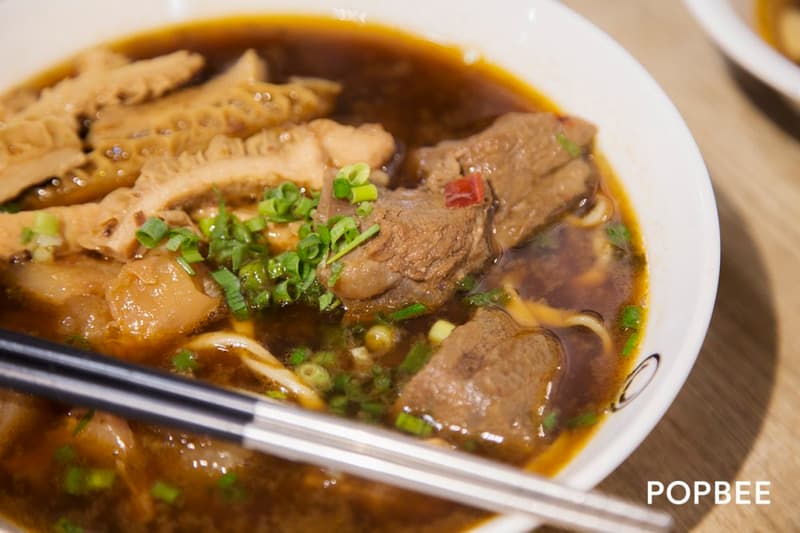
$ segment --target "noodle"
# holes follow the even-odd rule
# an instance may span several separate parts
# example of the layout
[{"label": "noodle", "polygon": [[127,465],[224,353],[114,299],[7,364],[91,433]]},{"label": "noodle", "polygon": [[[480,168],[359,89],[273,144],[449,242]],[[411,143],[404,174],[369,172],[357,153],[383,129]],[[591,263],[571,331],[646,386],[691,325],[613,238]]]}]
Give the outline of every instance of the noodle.
[{"label": "noodle", "polygon": [[303,384],[293,372],[289,370],[265,348],[254,340],[232,332],[211,332],[194,337],[184,347],[191,350],[205,350],[220,349],[224,350],[237,349],[243,363],[253,371],[266,379],[276,383],[285,388],[298,399],[299,403],[304,407],[318,410],[324,408],[325,404],[315,391]]},{"label": "noodle", "polygon": [[505,308],[515,321],[526,327],[546,326],[553,327],[585,327],[597,335],[602,343],[604,353],[611,353],[613,349],[613,341],[610,334],[599,318],[593,314],[559,309],[540,302],[529,301],[522,299],[514,287],[506,283],[504,289],[510,298]]}]

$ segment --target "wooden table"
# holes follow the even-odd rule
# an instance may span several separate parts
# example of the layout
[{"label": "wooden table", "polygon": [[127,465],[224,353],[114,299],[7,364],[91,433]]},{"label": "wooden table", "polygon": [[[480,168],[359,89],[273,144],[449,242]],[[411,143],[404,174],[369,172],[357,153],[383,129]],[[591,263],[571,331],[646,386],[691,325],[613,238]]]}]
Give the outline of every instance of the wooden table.
[{"label": "wooden table", "polygon": [[566,4],[585,15],[622,44],[642,63],[672,98],[697,139],[711,173],[719,207],[722,239],[722,266],[717,304],[706,341],[692,374],[666,416],[633,455],[599,487],[603,490],[644,504],[647,481],[771,481],[770,506],[698,505],[673,506],[660,499],[659,506],[674,515],[680,531],[800,531],[800,270],[800,117],[781,104],[773,93],[729,64],[703,33],[679,0],[565,0]]}]

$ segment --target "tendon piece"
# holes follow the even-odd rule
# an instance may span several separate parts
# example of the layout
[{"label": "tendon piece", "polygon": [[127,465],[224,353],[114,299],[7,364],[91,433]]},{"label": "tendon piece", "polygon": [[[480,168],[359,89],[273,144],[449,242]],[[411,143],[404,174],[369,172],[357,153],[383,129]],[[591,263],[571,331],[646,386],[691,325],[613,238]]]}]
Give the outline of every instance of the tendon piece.
[{"label": "tendon piece", "polygon": [[21,88],[12,91],[4,95],[0,96],[0,126],[14,115],[18,113],[37,100],[37,94],[35,90],[28,88]]},{"label": "tendon piece", "polygon": [[[103,220],[103,210],[98,203],[90,203],[73,206],[49,208],[42,211],[54,215],[59,221],[60,232],[63,242],[56,251],[58,256],[80,251],[78,239],[91,232],[99,220]],[[25,229],[33,226],[38,211],[25,211],[17,213],[0,213],[0,261],[27,259],[28,255],[28,245],[23,242],[22,236]]]},{"label": "tendon piece", "polygon": [[217,313],[222,300],[207,295],[202,288],[202,275],[193,278],[183,270],[170,255],[150,255],[144,259],[128,263],[121,270],[116,279],[109,283],[106,294],[113,320],[112,326],[119,331],[119,340],[130,339],[137,344],[162,344],[182,335],[191,333],[209,321]]},{"label": "tendon piece", "polygon": [[104,107],[117,104],[134,104],[158,97],[190,80],[205,64],[202,56],[184,51],[178,51],[173,53],[151,59],[138,61],[115,68],[106,70],[90,71],[62,81],[51,88],[44,90],[37,101],[24,109],[16,118],[38,118],[55,115],[67,114],[73,116],[91,116]]},{"label": "tendon piece", "polygon": [[0,273],[0,282],[20,293],[21,297],[32,303],[39,303],[50,306],[67,305],[70,299],[75,298],[82,300],[88,296],[104,296],[106,284],[116,277],[120,269],[121,264],[93,258],[80,254],[75,254],[52,263],[27,262],[10,265]]},{"label": "tendon piece", "polygon": [[99,72],[105,70],[117,68],[130,63],[130,59],[123,55],[106,48],[101,47],[99,48],[94,48],[85,52],[78,56],[74,63],[75,68],[78,74],[82,74],[92,72]]},{"label": "tendon piece", "polygon": [[[150,161],[133,188],[115,190],[100,202],[106,215],[97,219],[99,223],[92,232],[81,239],[81,246],[124,261],[133,254],[137,246],[135,232],[145,219],[175,209],[196,207],[202,203],[215,200],[217,193],[231,200],[255,200],[265,189],[287,181],[315,190],[321,189],[324,175],[341,165],[364,162],[375,168],[387,161],[394,151],[394,139],[378,125],[363,125],[357,128],[337,124],[326,119],[288,129],[260,133],[246,140],[218,137],[213,140],[207,150],[193,154],[184,154],[176,158]],[[327,142],[333,136],[337,137],[337,143]]]},{"label": "tendon piece", "polygon": [[38,120],[15,120],[0,128],[0,203],[14,198],[27,188],[54,176],[60,175],[75,166],[83,164],[86,158],[82,150],[81,141],[77,134],[77,125],[74,118],[63,117],[48,117]]},{"label": "tendon piece", "polygon": [[265,70],[252,60],[243,58],[230,71],[200,87],[185,90],[155,102],[138,106],[118,107],[103,113],[90,132],[89,140],[94,148],[87,165],[64,174],[58,183],[40,189],[26,199],[25,206],[36,207],[74,203],[96,199],[116,188],[131,186],[137,178],[142,167],[150,159],[175,156],[183,152],[203,150],[216,135],[247,137],[263,129],[291,122],[299,123],[327,115],[332,111],[340,88],[338,84],[321,80],[303,80],[282,85],[277,85],[251,80]]},{"label": "tendon piece", "polygon": [[[184,89],[150,102],[132,106],[115,106],[106,108],[98,112],[97,119],[93,123],[87,138],[92,146],[106,139],[116,139],[149,135],[156,131],[166,129],[164,122],[169,122],[170,114],[216,103],[226,98],[228,90],[250,83],[266,81],[267,69],[262,59],[250,49],[242,55],[237,62],[224,72],[201,85]],[[166,127],[175,126],[167,123]],[[160,133],[168,134],[165,130]]]}]

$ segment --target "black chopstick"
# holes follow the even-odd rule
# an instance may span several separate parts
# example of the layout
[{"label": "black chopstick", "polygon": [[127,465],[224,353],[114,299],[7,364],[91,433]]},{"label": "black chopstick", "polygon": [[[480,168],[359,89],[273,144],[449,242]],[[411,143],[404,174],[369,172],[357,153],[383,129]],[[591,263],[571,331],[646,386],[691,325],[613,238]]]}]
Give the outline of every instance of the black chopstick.
[{"label": "black chopstick", "polygon": [[[23,363],[30,368],[37,368],[64,376],[79,376],[84,380],[125,389],[133,387],[139,393],[166,400],[180,399],[186,405],[205,409],[210,412],[224,414],[243,423],[252,421],[256,400],[248,396],[209,385],[200,381],[129,363],[67,345],[63,345],[27,335],[0,329],[0,356],[12,362]],[[38,394],[48,396],[44,390]]]}]

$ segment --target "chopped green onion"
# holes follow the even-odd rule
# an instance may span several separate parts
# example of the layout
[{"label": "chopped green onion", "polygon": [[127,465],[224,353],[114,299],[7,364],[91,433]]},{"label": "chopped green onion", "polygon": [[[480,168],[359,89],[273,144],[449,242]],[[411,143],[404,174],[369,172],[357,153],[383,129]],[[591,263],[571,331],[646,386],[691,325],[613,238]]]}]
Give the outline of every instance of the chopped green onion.
[{"label": "chopped green onion", "polygon": [[418,303],[414,303],[403,308],[388,315],[388,318],[393,321],[400,321],[410,319],[425,314],[428,310],[424,304]]},{"label": "chopped green onion", "polygon": [[191,276],[195,276],[196,272],[192,266],[187,261],[183,256],[177,256],[176,261],[187,274]]},{"label": "chopped green onion", "polygon": [[212,277],[222,288],[224,292],[228,306],[235,317],[240,320],[246,320],[248,317],[248,311],[246,303],[241,293],[239,279],[225,267],[212,273]]},{"label": "chopped green onion", "polygon": [[371,214],[373,210],[373,206],[372,202],[365,201],[360,203],[356,209],[356,215],[362,218],[365,218]]},{"label": "chopped green onion", "polygon": [[85,470],[76,466],[70,466],[65,473],[63,483],[63,488],[66,493],[72,495],[79,495],[85,491]]},{"label": "chopped green onion", "polygon": [[339,259],[347,254],[378,233],[380,230],[379,224],[374,224],[351,241],[340,248],[338,252],[332,257],[328,259],[327,264],[329,264]]},{"label": "chopped green onion", "polygon": [[334,198],[341,199],[345,199],[349,197],[351,192],[351,185],[346,179],[338,178],[333,181],[333,194]]},{"label": "chopped green onion", "polygon": [[76,334],[68,336],[65,340],[65,344],[82,349],[87,350],[91,350],[91,345],[88,340],[84,337]]},{"label": "chopped green onion", "polygon": [[380,393],[389,391],[391,389],[392,381],[391,375],[387,373],[380,367],[376,365],[373,369],[373,391]]},{"label": "chopped green onion", "polygon": [[143,225],[136,231],[136,239],[144,246],[151,249],[156,247],[162,241],[169,231],[168,225],[162,220],[156,217],[152,217],[147,219]]},{"label": "chopped green onion", "polygon": [[456,326],[449,321],[440,319],[433,324],[428,333],[428,338],[432,344],[437,345],[442,343],[452,332]]},{"label": "chopped green onion", "polygon": [[298,347],[290,351],[288,359],[289,364],[293,366],[298,366],[308,360],[311,355],[311,350],[307,347]]},{"label": "chopped green onion", "polygon": [[588,427],[592,426],[597,423],[599,419],[596,413],[590,411],[575,417],[567,420],[566,425],[571,428],[575,428]]},{"label": "chopped green onion", "polygon": [[85,479],[85,483],[87,490],[92,491],[112,489],[116,476],[116,472],[108,469],[90,469],[87,473]]},{"label": "chopped green onion", "polygon": [[54,525],[54,528],[57,533],[84,533],[83,528],[79,526],[74,524],[65,517],[61,517]]},{"label": "chopped green onion", "polygon": [[456,283],[456,289],[460,292],[470,292],[475,288],[477,284],[477,280],[472,276],[468,275],[461,279]]},{"label": "chopped green onion", "polygon": [[212,232],[214,228],[215,217],[209,217],[199,220],[198,226],[201,232],[206,238],[210,238]]},{"label": "chopped green onion", "polygon": [[16,203],[10,202],[0,205],[0,213],[7,213],[12,214],[20,212],[20,206]]},{"label": "chopped green onion", "polygon": [[319,364],[307,362],[299,366],[296,370],[297,375],[307,384],[316,390],[322,392],[328,391],[334,386],[329,372]]},{"label": "chopped green onion", "polygon": [[180,490],[177,488],[159,480],[155,482],[150,491],[151,496],[168,504],[174,504],[177,499],[180,495]]},{"label": "chopped green onion", "polygon": [[300,241],[297,245],[296,252],[300,260],[315,265],[320,262],[324,251],[320,237],[316,233],[312,233]]},{"label": "chopped green onion", "polygon": [[32,230],[36,235],[57,236],[59,235],[59,219],[52,213],[45,211],[37,211],[35,215]]},{"label": "chopped green onion", "polygon": [[336,365],[338,361],[338,359],[335,352],[329,351],[321,351],[316,353],[311,361],[322,366],[327,367],[332,367]]},{"label": "chopped green onion", "polygon": [[287,393],[281,390],[268,390],[266,393],[267,396],[276,400],[286,400],[288,397]]},{"label": "chopped green onion", "polygon": [[329,279],[327,284],[329,288],[333,288],[336,284],[344,268],[344,264],[339,261],[335,261],[331,266],[331,270]]},{"label": "chopped green onion", "polygon": [[242,500],[247,495],[238,482],[238,476],[233,472],[227,472],[221,476],[217,483],[222,495],[225,500],[229,501]]},{"label": "chopped green onion", "polygon": [[552,411],[546,415],[542,420],[542,427],[545,431],[549,431],[553,430],[556,426],[558,421],[558,416],[556,411]]},{"label": "chopped green onion", "polygon": [[641,324],[642,307],[635,305],[626,305],[623,309],[621,314],[620,323],[622,327],[635,330],[638,330]]},{"label": "chopped green onion", "polygon": [[76,459],[77,455],[73,447],[69,444],[58,447],[54,452],[54,459],[61,464],[65,464],[73,462]]},{"label": "chopped green onion", "polygon": [[365,413],[374,417],[380,417],[384,415],[386,407],[383,403],[377,402],[362,402],[359,407],[361,411]]},{"label": "chopped green onion", "polygon": [[187,349],[183,349],[172,358],[172,365],[175,370],[182,373],[191,373],[195,371],[198,366],[195,353]]},{"label": "chopped green onion", "polygon": [[186,262],[191,263],[195,263],[205,261],[199,250],[196,244],[189,246],[185,245],[182,247],[181,256]]},{"label": "chopped green onion", "polygon": [[342,179],[351,185],[358,186],[367,183],[371,170],[368,164],[363,162],[362,162],[344,166],[337,172],[336,179]]},{"label": "chopped green onion", "polygon": [[433,427],[426,421],[422,418],[404,412],[400,412],[395,421],[395,427],[405,432],[422,437],[427,437],[432,433]]},{"label": "chopped green onion", "polygon": [[333,224],[330,229],[330,246],[333,250],[344,236],[345,242],[351,242],[358,234],[358,224],[353,217],[342,217]]},{"label": "chopped green onion", "polygon": [[638,344],[639,339],[639,335],[638,331],[634,331],[628,338],[623,347],[622,354],[623,357],[628,357],[634,351]]},{"label": "chopped green onion", "polygon": [[606,234],[609,241],[613,246],[623,250],[628,250],[632,236],[630,230],[622,223],[611,223],[606,228]]},{"label": "chopped green onion", "polygon": [[397,369],[409,374],[414,374],[423,368],[431,357],[433,350],[426,342],[417,342],[412,347]]},{"label": "chopped green onion", "polygon": [[331,311],[338,307],[340,303],[335,294],[330,291],[327,291],[319,297],[319,311]]},{"label": "chopped green onion", "polygon": [[351,204],[357,204],[362,202],[375,201],[378,197],[378,191],[376,186],[370,183],[351,188],[350,193],[350,198]]},{"label": "chopped green onion", "polygon": [[256,216],[244,222],[244,224],[250,232],[255,233],[262,231],[267,228],[267,224],[263,216]]},{"label": "chopped green onion", "polygon": [[35,234],[31,228],[27,227],[23,227],[21,235],[21,240],[22,244],[27,244],[32,241],[33,237],[34,239]]},{"label": "chopped green onion", "polygon": [[90,409],[80,418],[73,432],[73,437],[78,435],[88,424],[92,419],[94,417],[95,411],[94,409]]},{"label": "chopped green onion", "polygon": [[328,407],[330,411],[336,414],[342,415],[346,414],[347,409],[349,402],[346,396],[341,395],[337,395],[332,398],[329,402]]},{"label": "chopped green onion", "polygon": [[560,132],[556,134],[556,138],[558,142],[565,151],[572,157],[577,157],[581,155],[582,151],[581,147],[567,137],[562,133]]},{"label": "chopped green onion", "polygon": [[479,307],[485,307],[493,305],[498,305],[502,306],[509,302],[510,297],[504,290],[497,288],[481,293],[475,293],[467,296],[464,300],[468,305]]},{"label": "chopped green onion", "polygon": [[316,206],[315,201],[305,196],[301,196],[296,202],[293,207],[291,213],[298,219],[303,219],[311,217],[311,212]]}]

